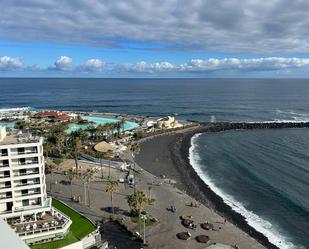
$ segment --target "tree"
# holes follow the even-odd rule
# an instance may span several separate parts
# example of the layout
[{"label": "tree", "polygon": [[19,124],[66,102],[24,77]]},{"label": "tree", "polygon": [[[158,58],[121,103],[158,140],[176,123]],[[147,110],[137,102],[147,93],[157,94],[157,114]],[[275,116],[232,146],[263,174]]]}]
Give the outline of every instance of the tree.
[{"label": "tree", "polygon": [[53,162],[52,162],[48,164],[48,171],[49,171],[51,175],[50,188],[50,192],[52,193],[53,176],[54,171],[56,171],[57,167],[57,165]]},{"label": "tree", "polygon": [[88,168],[84,174],[83,176],[84,186],[84,202],[86,206],[87,204],[87,199],[86,188],[87,186],[88,198],[88,202],[90,208],[90,198],[89,187],[90,183],[94,180],[95,176],[95,173],[93,169],[89,168]]},{"label": "tree", "polygon": [[108,179],[110,179],[111,175],[111,160],[110,159],[112,152],[113,151],[109,150],[104,154],[108,157],[108,163],[109,161],[108,168],[109,171],[108,172]]},{"label": "tree", "polygon": [[96,157],[100,159],[100,163],[101,175],[102,180],[104,178],[103,167],[102,159],[104,155],[104,153],[100,151],[97,151],[96,153]]},{"label": "tree", "polygon": [[73,198],[73,188],[72,184],[73,186],[73,181],[77,176],[75,171],[71,168],[70,168],[67,173],[67,176],[66,176],[70,183],[71,191],[71,198]]},{"label": "tree", "polygon": [[134,184],[134,193],[136,190],[136,186],[135,171],[135,155],[138,154],[139,154],[140,150],[140,145],[137,143],[133,143],[132,145],[131,143],[130,150],[132,152],[133,168],[134,166],[133,170]]},{"label": "tree", "polygon": [[132,145],[131,143],[130,150],[132,153],[133,157],[138,154],[140,153],[140,145],[137,143],[133,143]]},{"label": "tree", "polygon": [[90,136],[92,139],[95,138],[96,128],[95,126],[91,124],[92,125],[88,125],[85,130]]},{"label": "tree", "polygon": [[106,192],[110,193],[110,197],[111,203],[112,213],[114,214],[113,196],[114,193],[119,191],[118,182],[116,181],[109,180],[106,184]]},{"label": "tree", "polygon": [[138,218],[143,210],[144,212],[144,207],[154,202],[154,199],[150,199],[146,196],[144,192],[140,191],[136,191],[136,192],[128,196],[127,197],[127,202],[131,209],[131,212],[132,216],[138,216]]},{"label": "tree", "polygon": [[78,169],[79,167],[78,162],[78,158],[81,151],[81,140],[79,136],[78,137],[78,133],[72,132],[69,137],[69,148],[71,152],[72,157],[74,158],[76,170],[76,174],[78,174]]},{"label": "tree", "polygon": [[120,124],[122,131],[123,133],[125,129],[125,124],[126,122],[124,118],[121,118],[120,120]]}]

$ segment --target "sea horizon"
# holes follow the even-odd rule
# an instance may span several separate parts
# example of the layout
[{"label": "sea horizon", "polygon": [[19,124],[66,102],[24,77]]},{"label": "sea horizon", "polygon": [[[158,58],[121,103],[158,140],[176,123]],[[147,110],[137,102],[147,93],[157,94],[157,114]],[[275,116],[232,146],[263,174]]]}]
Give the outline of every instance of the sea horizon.
[{"label": "sea horizon", "polygon": [[[198,121],[256,122],[263,122],[267,121],[280,122],[286,121],[291,122],[309,122],[309,110],[305,105],[309,91],[309,85],[305,79],[294,82],[292,90],[290,80],[242,79],[238,81],[238,79],[170,79],[143,79],[136,81],[129,79],[130,83],[125,79],[116,79],[113,83],[113,88],[108,84],[110,79],[94,79],[87,82],[88,79],[81,79],[81,82],[76,82],[72,79],[48,79],[50,84],[42,84],[42,79],[28,79],[24,82],[20,80],[8,79],[0,79],[0,84],[3,90],[0,99],[0,108],[28,106],[40,109],[55,109],[73,111],[90,111],[134,114],[156,116],[174,115],[179,119],[194,119]],[[305,230],[303,237],[293,233],[287,226],[282,227],[278,219],[285,213],[283,208],[278,215],[266,213],[267,207],[262,208],[263,214],[258,210],[253,211],[249,208],[254,203],[249,197],[234,194],[235,203],[228,203],[233,206],[239,200],[247,206],[246,210],[252,212],[258,216],[266,216],[272,227],[276,227],[282,239],[276,241],[272,238],[268,238],[278,246],[282,243],[280,248],[302,248],[296,245],[307,246]],[[298,223],[309,223],[306,217],[297,216],[297,212],[291,221],[291,227]],[[207,148],[199,152],[199,156],[205,160],[209,160]],[[293,134],[288,130],[282,130],[282,135],[289,139],[293,139]],[[259,136],[250,141],[253,150],[257,148]],[[296,141],[279,149],[289,151],[290,146],[298,146]],[[309,171],[305,166],[302,178],[304,182]],[[207,174],[207,164],[202,162],[203,174]],[[217,182],[220,176],[212,175],[212,181]],[[241,149],[235,137],[235,144],[230,146]],[[242,163],[249,159],[244,155],[241,161],[235,163]],[[264,227],[262,231],[267,237],[275,236],[268,234]],[[254,184],[245,186],[254,192]],[[257,174],[256,169],[249,169],[253,174]],[[305,195],[300,197],[304,201],[308,201]],[[288,160],[284,167],[291,167]],[[249,165],[253,162],[247,161],[244,167]],[[225,191],[225,187],[221,186],[219,191]],[[238,173],[241,178],[243,173],[241,169]],[[276,167],[271,162],[268,167]],[[289,155],[294,157],[297,162],[297,155]],[[291,188],[287,191],[293,191],[293,182]],[[225,171],[220,171],[223,178]],[[233,183],[226,182],[226,187]],[[271,143],[267,145],[272,151]],[[306,154],[305,150],[298,153]],[[265,160],[272,162],[266,156]],[[307,132],[300,130],[301,134]],[[18,98],[13,98],[17,94]],[[218,153],[218,158],[222,157]],[[218,142],[222,139],[218,138]],[[241,151],[237,152],[241,155]]]}]

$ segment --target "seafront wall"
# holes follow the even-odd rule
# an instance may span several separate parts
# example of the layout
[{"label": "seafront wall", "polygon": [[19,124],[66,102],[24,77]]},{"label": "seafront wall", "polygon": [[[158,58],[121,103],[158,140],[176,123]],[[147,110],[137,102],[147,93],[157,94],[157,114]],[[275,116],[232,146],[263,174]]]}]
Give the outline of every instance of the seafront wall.
[{"label": "seafront wall", "polygon": [[199,127],[200,132],[218,132],[228,130],[235,130],[244,129],[248,130],[255,129],[273,129],[294,128],[309,128],[309,122],[257,122],[253,123],[249,122],[223,122],[209,123],[205,122],[203,123],[199,123],[201,124],[200,129]]}]

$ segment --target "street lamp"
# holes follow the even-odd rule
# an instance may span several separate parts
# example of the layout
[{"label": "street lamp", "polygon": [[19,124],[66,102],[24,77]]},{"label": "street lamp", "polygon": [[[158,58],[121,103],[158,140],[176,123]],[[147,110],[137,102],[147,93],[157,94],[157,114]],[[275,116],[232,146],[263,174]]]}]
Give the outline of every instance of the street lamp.
[{"label": "street lamp", "polygon": [[141,215],[141,219],[143,220],[143,231],[144,229],[143,234],[143,245],[147,244],[146,243],[146,239],[145,236],[146,238],[145,229],[145,222],[147,218],[147,215]]}]

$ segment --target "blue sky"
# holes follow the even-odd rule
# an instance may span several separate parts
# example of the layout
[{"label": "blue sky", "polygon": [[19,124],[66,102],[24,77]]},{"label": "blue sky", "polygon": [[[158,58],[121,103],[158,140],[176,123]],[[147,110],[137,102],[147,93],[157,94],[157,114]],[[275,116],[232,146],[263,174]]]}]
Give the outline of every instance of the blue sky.
[{"label": "blue sky", "polygon": [[0,18],[0,77],[117,77],[309,77],[309,39],[308,35],[309,19],[307,15],[309,8],[308,1],[271,0],[267,1],[249,0],[240,1],[236,0],[194,0],[190,1],[178,0],[161,0],[141,2],[136,0],[102,1],[97,0],[89,1],[84,0],[68,1],[48,0],[44,1],[34,0],[1,1],[0,6],[3,12]]}]

